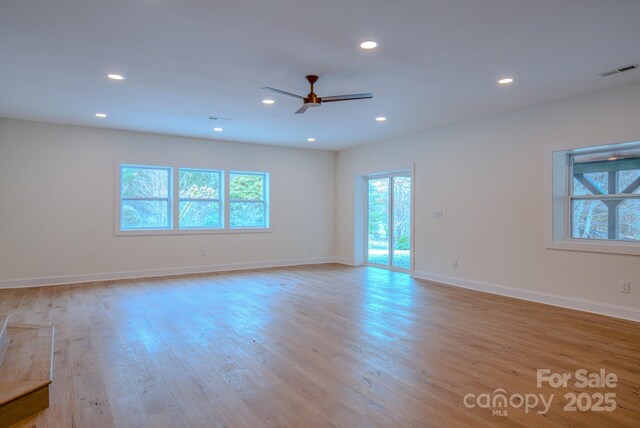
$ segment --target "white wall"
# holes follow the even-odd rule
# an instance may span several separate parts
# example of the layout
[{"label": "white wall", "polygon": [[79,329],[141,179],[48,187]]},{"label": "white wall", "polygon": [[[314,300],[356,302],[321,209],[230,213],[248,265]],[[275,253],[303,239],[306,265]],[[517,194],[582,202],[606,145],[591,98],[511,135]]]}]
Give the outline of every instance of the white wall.
[{"label": "white wall", "polygon": [[[324,261],[334,256],[335,153],[331,152],[223,142],[140,133],[0,119],[0,287],[73,281],[89,278],[106,278],[234,267]],[[272,233],[211,235],[148,236],[114,236],[114,172],[116,159],[127,162],[177,163],[186,166],[209,166],[213,168],[271,172]],[[207,250],[207,256],[201,256],[202,248]]]},{"label": "white wall", "polygon": [[[566,147],[620,142],[640,139],[640,84],[633,84],[537,107],[517,111],[407,137],[338,152],[336,188],[336,249],[339,260],[350,261],[354,260],[354,177],[377,172],[407,169],[415,162],[416,167],[415,238],[415,268],[417,276],[500,293],[597,311],[640,320],[640,257],[636,256],[552,250],[545,248],[545,150],[549,147]],[[632,294],[620,294],[619,280],[632,280]],[[444,209],[444,219],[435,219],[433,215],[437,209]],[[452,268],[453,259],[460,261],[457,269]]]}]

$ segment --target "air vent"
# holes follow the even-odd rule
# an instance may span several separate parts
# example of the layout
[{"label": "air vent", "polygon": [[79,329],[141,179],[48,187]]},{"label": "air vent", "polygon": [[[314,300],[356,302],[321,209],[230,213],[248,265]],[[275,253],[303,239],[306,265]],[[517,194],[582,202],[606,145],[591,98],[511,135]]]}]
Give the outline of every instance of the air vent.
[{"label": "air vent", "polygon": [[213,116],[209,116],[208,119],[218,121],[230,121],[230,119],[228,118]]},{"label": "air vent", "polygon": [[599,76],[606,77],[624,72],[636,69],[640,67],[640,65],[638,64],[633,64],[625,66],[612,70],[599,74],[601,75]]}]

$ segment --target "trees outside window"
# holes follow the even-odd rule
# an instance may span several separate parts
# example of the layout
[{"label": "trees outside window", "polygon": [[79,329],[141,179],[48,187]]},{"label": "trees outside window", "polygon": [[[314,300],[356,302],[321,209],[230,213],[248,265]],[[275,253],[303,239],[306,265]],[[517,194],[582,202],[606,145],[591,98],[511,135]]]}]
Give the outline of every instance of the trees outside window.
[{"label": "trees outside window", "polygon": [[406,173],[400,173],[381,176],[373,176],[367,179],[367,195],[368,199],[367,220],[367,261],[371,264],[387,266],[403,270],[410,269],[411,233],[411,177]]},{"label": "trees outside window", "polygon": [[[269,174],[265,172],[231,172],[226,175],[224,171],[217,170],[140,165],[120,164],[119,169],[119,182],[117,200],[118,217],[116,231],[124,234],[157,233],[192,233],[196,230],[261,229],[269,229]],[[230,184],[225,187],[225,182],[228,178]]]},{"label": "trees outside window", "polygon": [[146,229],[171,229],[170,196],[170,186],[171,168],[124,165],[121,168],[121,226],[122,230]]},{"label": "trees outside window", "polygon": [[268,183],[268,175],[263,173],[230,172],[229,195],[229,223],[231,228],[243,228],[268,227],[268,209],[267,205]]},{"label": "trees outside window", "polygon": [[220,197],[221,193],[221,171],[187,169],[179,169],[179,227],[187,229],[190,228],[222,228],[222,206]]},{"label": "trees outside window", "polygon": [[570,205],[571,215],[571,237],[575,239],[585,239],[631,241],[640,241],[640,149],[621,152],[611,151],[570,155],[571,173]]}]

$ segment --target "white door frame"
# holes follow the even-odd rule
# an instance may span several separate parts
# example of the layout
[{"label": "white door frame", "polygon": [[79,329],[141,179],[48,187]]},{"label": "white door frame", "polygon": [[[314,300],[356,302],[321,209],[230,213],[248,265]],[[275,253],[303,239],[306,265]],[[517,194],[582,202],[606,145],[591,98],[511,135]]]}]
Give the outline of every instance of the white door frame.
[{"label": "white door frame", "polygon": [[[384,268],[393,271],[403,272],[413,274],[414,248],[414,167],[410,170],[402,170],[385,173],[375,174],[371,174],[364,177],[365,195],[365,211],[364,236],[365,240],[364,251],[365,249],[364,259],[365,265]],[[389,243],[389,251],[388,264],[384,265],[382,264],[370,263],[368,258],[369,252],[369,231],[368,227],[369,215],[369,181],[386,177],[389,181],[389,226],[388,224],[389,235],[388,239]],[[410,205],[409,210],[411,218],[410,221],[410,265],[408,269],[393,266],[393,251],[394,231],[393,224],[394,206],[393,177],[409,177],[411,186],[410,195]]]}]

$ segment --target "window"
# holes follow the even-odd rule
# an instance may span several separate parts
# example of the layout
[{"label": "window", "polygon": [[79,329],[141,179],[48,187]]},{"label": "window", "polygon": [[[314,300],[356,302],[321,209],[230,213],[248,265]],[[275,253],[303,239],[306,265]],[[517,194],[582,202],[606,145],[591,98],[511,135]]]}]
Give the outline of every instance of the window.
[{"label": "window", "polygon": [[222,228],[222,206],[220,197],[221,193],[221,172],[219,171],[188,169],[179,169],[179,228],[183,229],[214,228]]},{"label": "window", "polygon": [[171,189],[170,181],[172,172],[171,168],[145,166],[121,165],[121,200],[120,213],[122,230],[171,229],[171,205],[170,201]]},{"label": "window", "polygon": [[569,155],[572,174],[570,200],[571,220],[571,237],[577,239],[618,240],[623,241],[640,241],[640,148],[628,150],[620,150],[575,154]]},{"label": "window", "polygon": [[595,147],[556,151],[552,153],[551,160],[552,177],[550,219],[550,233],[551,241],[547,240],[547,247],[550,248],[640,255],[640,142],[634,142]]},{"label": "window", "polygon": [[268,227],[268,174],[264,173],[238,172],[231,172],[229,184],[229,222],[231,228],[261,228]]},{"label": "window", "polygon": [[182,168],[178,166],[158,166],[127,164],[118,164],[115,234],[124,235],[159,234],[216,233],[233,233],[269,231],[269,174],[265,172],[227,172],[219,170],[195,168]]}]

